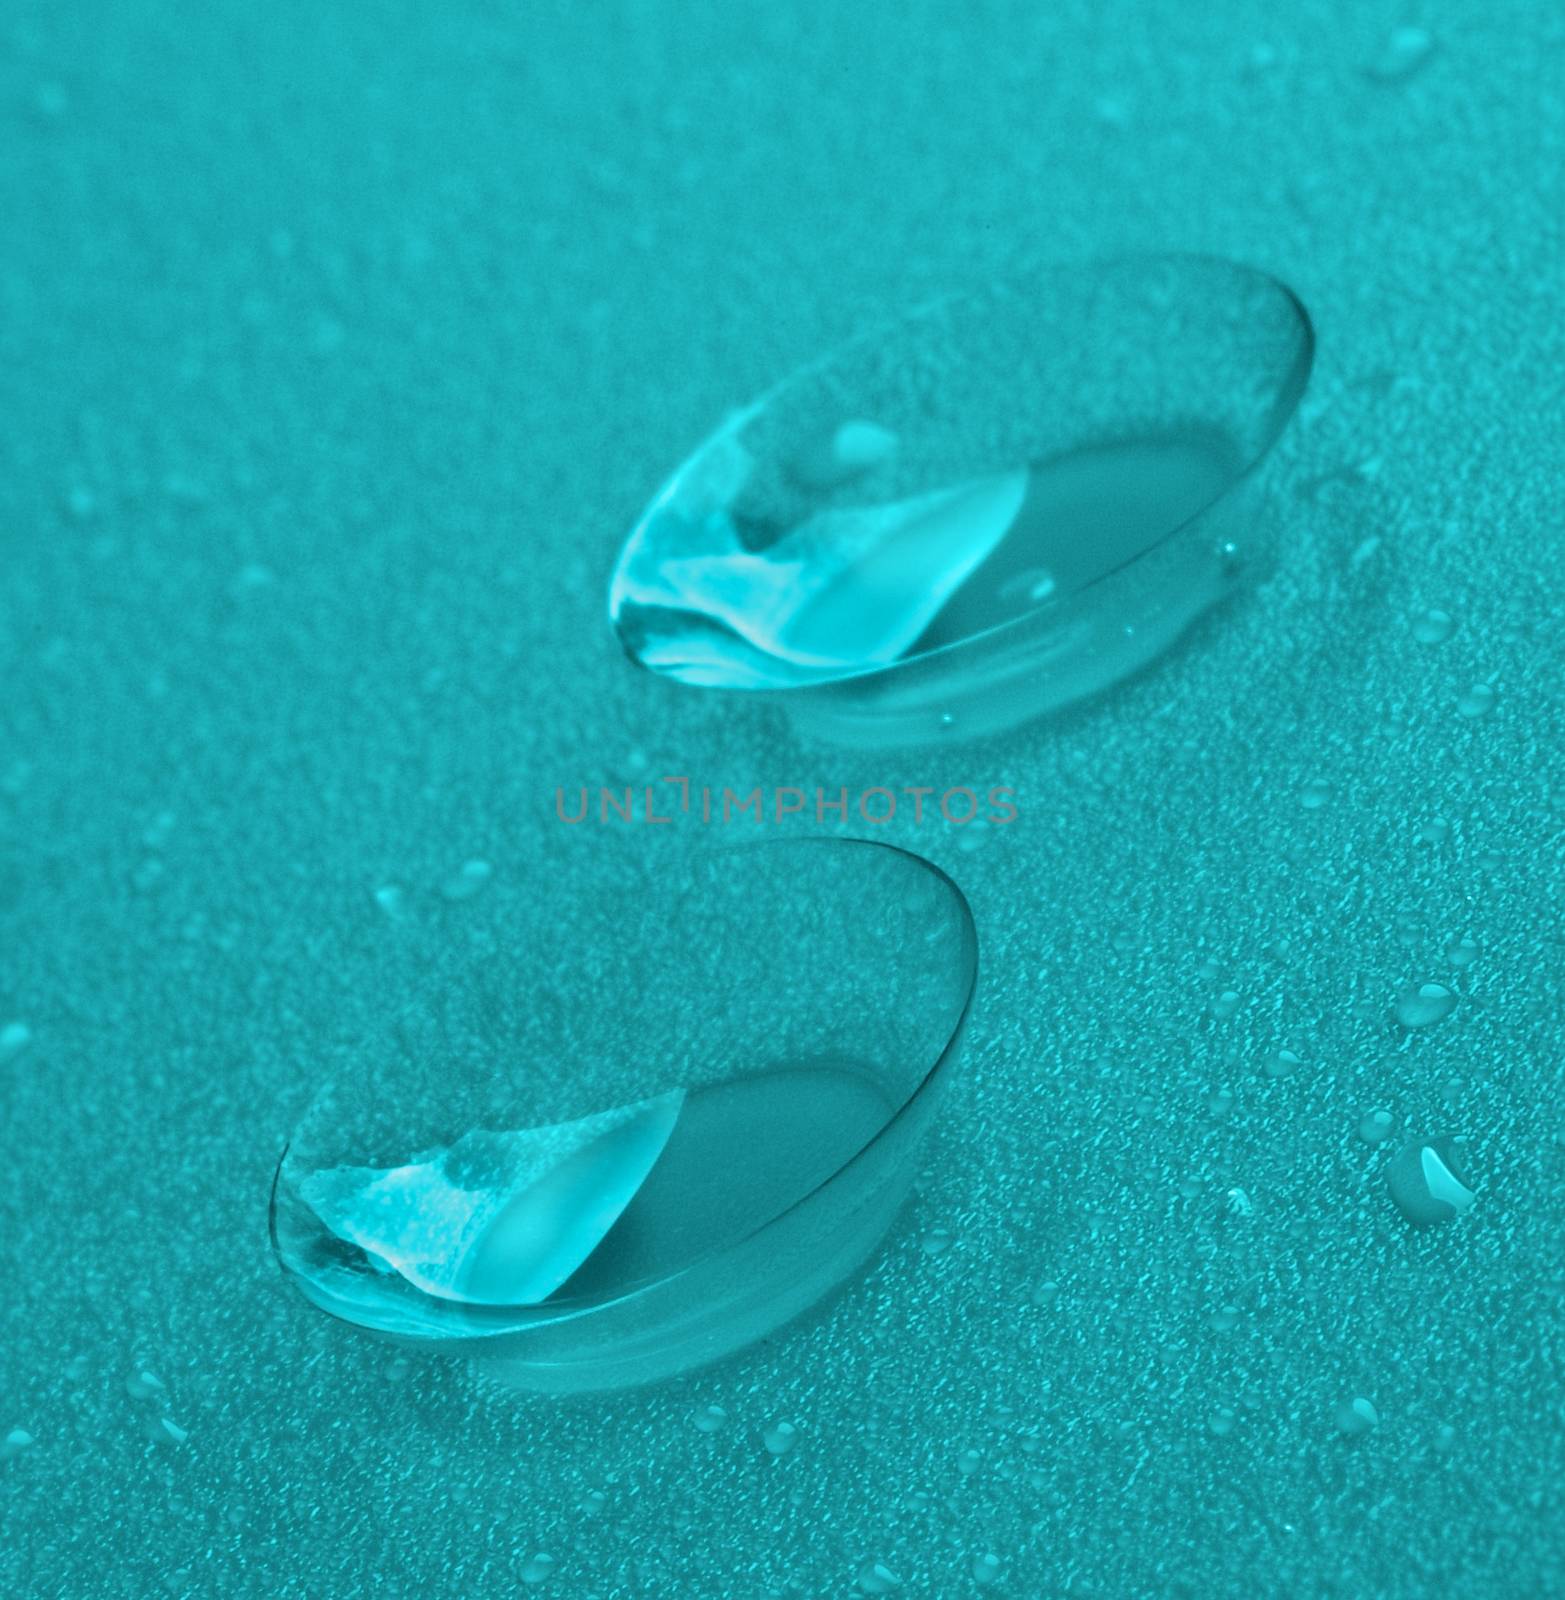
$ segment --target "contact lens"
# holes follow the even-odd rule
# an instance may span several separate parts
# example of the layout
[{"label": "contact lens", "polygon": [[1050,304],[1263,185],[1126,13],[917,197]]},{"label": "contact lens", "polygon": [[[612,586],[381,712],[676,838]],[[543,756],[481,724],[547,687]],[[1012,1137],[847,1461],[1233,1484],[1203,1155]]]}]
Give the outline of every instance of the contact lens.
[{"label": "contact lens", "polygon": [[1312,362],[1313,335],[1300,301],[1278,280],[1227,260],[1161,256],[1037,270],[924,308],[793,376],[730,418],[678,468],[630,533],[610,582],[609,617],[627,653],[644,667],[688,685],[777,695],[807,730],[846,743],[881,745],[986,733],[1096,692],[1150,661],[1231,585],[1241,555],[1261,539],[1255,496],[1241,492],[1298,403]]},{"label": "contact lens", "polygon": [[314,1305],[367,1331],[479,1359],[492,1374],[521,1387],[561,1392],[643,1383],[722,1356],[773,1329],[843,1280],[882,1237],[913,1175],[918,1145],[957,1050],[976,975],[976,941],[965,901],[947,878],[916,856],[875,843],[804,839],[727,848],[689,858],[649,846],[625,851],[615,888],[565,908],[509,906],[496,886],[462,908],[494,907],[453,937],[424,984],[358,1066],[321,1089],[294,1132],[274,1178],[271,1233],[283,1270]]}]

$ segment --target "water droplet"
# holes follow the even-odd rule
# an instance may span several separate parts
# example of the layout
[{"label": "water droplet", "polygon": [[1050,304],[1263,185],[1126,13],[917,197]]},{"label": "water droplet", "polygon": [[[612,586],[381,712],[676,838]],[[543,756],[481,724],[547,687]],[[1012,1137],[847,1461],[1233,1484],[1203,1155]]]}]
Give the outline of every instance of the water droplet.
[{"label": "water droplet", "polygon": [[1455,627],[1455,621],[1451,614],[1443,610],[1432,608],[1417,615],[1412,624],[1413,637],[1421,644],[1432,645],[1442,643],[1450,637]]},{"label": "water droplet", "polygon": [[1234,990],[1225,990],[1211,1002],[1209,1009],[1214,1019],[1225,1020],[1233,1016],[1242,1003],[1241,996]]},{"label": "water droplet", "polygon": [[142,893],[149,893],[156,889],[162,881],[166,871],[164,862],[156,858],[148,858],[140,863],[131,875],[132,888]]},{"label": "water droplet", "polygon": [[1457,711],[1462,716],[1471,719],[1483,718],[1492,710],[1497,700],[1497,692],[1492,683],[1480,682],[1470,687],[1457,701]]},{"label": "water droplet", "polygon": [[1210,1115],[1215,1118],[1224,1118],[1232,1112],[1236,1103],[1236,1097],[1230,1088],[1218,1088],[1210,1093],[1207,1100],[1207,1108]]},{"label": "water droplet", "polygon": [[767,1451],[775,1456],[783,1456],[791,1452],[797,1442],[798,1430],[794,1424],[785,1420],[779,1420],[766,1429],[763,1435],[763,1444]]},{"label": "water droplet", "polygon": [[1300,803],[1304,809],[1312,810],[1321,808],[1330,800],[1332,791],[1330,782],[1323,778],[1316,778],[1309,781],[1300,792]]},{"label": "water droplet", "polygon": [[127,1379],[125,1385],[127,1395],[133,1400],[139,1402],[160,1402],[166,1399],[167,1395],[166,1387],[156,1374],[148,1370],[140,1370]]},{"label": "water droplet", "polygon": [[1390,1137],[1394,1127],[1394,1118],[1389,1111],[1377,1110],[1366,1114],[1361,1120],[1358,1126],[1358,1136],[1367,1143],[1376,1144],[1383,1142]]},{"label": "water droplet", "polygon": [[176,815],[173,811],[165,809],[160,811],[149,821],[142,834],[142,843],[150,850],[160,850],[166,846],[177,821]]},{"label": "water droplet", "polygon": [[1467,936],[1451,941],[1445,948],[1445,955],[1450,964],[1458,968],[1465,968],[1477,960],[1481,952],[1480,947],[1474,940]]},{"label": "water droplet", "polygon": [[994,831],[987,822],[980,818],[962,826],[958,836],[958,849],[965,853],[972,853],[983,847]]},{"label": "water droplet", "polygon": [[1417,842],[1428,845],[1438,846],[1446,842],[1450,832],[1450,826],[1445,818],[1435,817],[1426,822],[1420,830]]},{"label": "water droplet", "polygon": [[857,1578],[858,1586],[863,1593],[876,1596],[889,1594],[901,1586],[902,1578],[883,1563],[871,1559],[864,1562],[859,1570]]},{"label": "water droplet", "polygon": [[1435,49],[1435,39],[1426,29],[1412,25],[1404,25],[1394,28],[1365,66],[1364,71],[1373,80],[1386,83],[1403,82],[1413,77],[1428,61]]},{"label": "water droplet", "polygon": [[1232,1432],[1236,1421],[1235,1412],[1229,1407],[1219,1407],[1210,1414],[1207,1425],[1211,1433],[1217,1437],[1224,1437]]},{"label": "water droplet", "polygon": [[405,890],[396,884],[386,884],[374,890],[374,900],[385,915],[393,920],[399,920],[406,915],[407,908]]},{"label": "water droplet", "polygon": [[998,1582],[1002,1574],[1002,1563],[999,1556],[991,1552],[977,1554],[973,1559],[971,1571],[975,1582],[981,1586],[989,1586]]},{"label": "water droplet", "polygon": [[729,1420],[727,1410],[720,1405],[710,1404],[697,1412],[694,1418],[694,1424],[699,1431],[706,1433],[715,1433],[725,1428]]},{"label": "water droplet", "polygon": [[1453,1137],[1439,1137],[1407,1145],[1394,1156],[1387,1168],[1387,1180],[1394,1203],[1407,1220],[1420,1228],[1456,1219],[1472,1206],[1476,1197],[1467,1180],[1459,1141]]},{"label": "water droplet", "polygon": [[1210,1318],[1210,1325],[1214,1331],[1223,1332],[1231,1331],[1238,1323],[1240,1315],[1238,1308],[1230,1304],[1224,1304],[1213,1312]]},{"label": "water droplet", "polygon": [[[971,996],[977,957],[970,916],[954,885],[917,857],[885,846],[821,839],[749,845],[697,859],[639,838],[624,845],[624,880],[605,872],[596,895],[572,896],[570,914],[601,937],[582,944],[577,967],[552,961],[544,990],[492,952],[474,975],[474,951],[555,950],[560,905],[539,904],[530,934],[500,897],[474,904],[475,939],[455,947],[431,928],[423,984],[390,1018],[379,1070],[326,1087],[296,1130],[275,1176],[271,1227],[280,1262],[303,1295],[336,1317],[408,1342],[468,1349],[520,1387],[573,1390],[642,1382],[736,1350],[838,1283],[872,1250],[904,1195]],[[797,930],[784,945],[752,938],[758,924]],[[951,925],[951,936],[933,944],[921,937],[933,917]],[[682,1005],[648,1009],[645,992],[682,995]],[[868,907],[887,942],[862,937]]]},{"label": "water droplet", "polygon": [[806,488],[822,490],[836,489],[891,461],[898,448],[898,436],[872,422],[849,421],[841,424],[829,436],[806,439],[789,463],[789,469],[796,480]]},{"label": "water droplet", "polygon": [[552,1555],[544,1552],[538,1552],[531,1557],[521,1570],[520,1577],[522,1582],[529,1585],[538,1585],[547,1580],[555,1572],[556,1560]]},{"label": "water droplet", "polygon": [[1380,1419],[1377,1410],[1367,1398],[1356,1397],[1340,1402],[1335,1412],[1335,1423],[1340,1432],[1348,1436],[1363,1436],[1378,1427]]},{"label": "water droplet", "polygon": [[9,1459],[22,1453],[35,1444],[34,1436],[20,1426],[10,1429],[0,1447],[0,1459]]},{"label": "water droplet", "polygon": [[278,582],[275,571],[261,563],[251,562],[243,565],[235,576],[230,586],[230,594],[238,599],[271,588]]},{"label": "water droplet", "polygon": [[1456,1006],[1457,996],[1445,986],[1432,982],[1406,989],[1399,998],[1395,1008],[1395,1020],[1406,1029],[1417,1029],[1429,1026],[1449,1016]]},{"label": "water droplet", "polygon": [[1290,1077],[1302,1064],[1301,1058],[1293,1051],[1286,1049],[1280,1049],[1267,1058],[1265,1069],[1267,1076],[1274,1078]]},{"label": "water droplet", "polygon": [[20,1021],[11,1021],[0,1028],[0,1061],[5,1061],[17,1055],[28,1046],[32,1038],[32,1031],[28,1025]]},{"label": "water droplet", "polygon": [[454,901],[466,900],[477,894],[489,881],[493,870],[489,862],[481,859],[469,859],[441,885],[441,893],[447,900]]},{"label": "water droplet", "polygon": [[981,1453],[975,1448],[967,1448],[957,1457],[957,1471],[964,1477],[973,1475],[978,1471],[982,1463]]},{"label": "water droplet", "polygon": [[942,1254],[949,1249],[954,1241],[954,1236],[950,1229],[937,1226],[924,1235],[921,1241],[921,1246],[925,1253],[932,1255]]},{"label": "water droplet", "polygon": [[174,1446],[181,1446],[189,1439],[188,1431],[166,1416],[159,1416],[149,1420],[146,1426],[149,1438],[156,1444]]},{"label": "water droplet", "polygon": [[79,521],[89,521],[95,514],[98,508],[98,499],[89,487],[77,484],[71,487],[67,492],[65,499],[66,510],[73,519]]},{"label": "water droplet", "polygon": [[1052,1280],[1045,1280],[1034,1287],[1031,1297],[1033,1304],[1040,1306],[1051,1306],[1061,1291],[1059,1284]]},{"label": "water droplet", "polygon": [[791,378],[731,418],[680,467],[631,532],[611,581],[609,616],[628,654],[653,671],[702,687],[790,691],[789,707],[815,731],[866,745],[928,738],[958,712],[964,736],[986,733],[1094,692],[1148,662],[1227,588],[1239,485],[1290,416],[1308,375],[1313,337],[1297,300],[1273,279],[1227,262],[1166,257],[1053,269],[920,309],[883,337],[858,342]]},{"label": "water droplet", "polygon": [[1036,604],[1046,600],[1058,587],[1057,581],[1052,573],[1042,568],[1030,568],[1023,570],[1007,580],[1000,588],[999,596],[1002,601],[1013,604],[1023,603]]}]

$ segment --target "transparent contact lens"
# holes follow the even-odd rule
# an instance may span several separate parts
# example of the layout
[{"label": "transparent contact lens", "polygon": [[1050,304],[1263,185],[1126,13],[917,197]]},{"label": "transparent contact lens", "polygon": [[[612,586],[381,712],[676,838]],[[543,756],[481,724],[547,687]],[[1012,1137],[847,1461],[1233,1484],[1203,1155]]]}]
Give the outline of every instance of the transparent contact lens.
[{"label": "transparent contact lens", "polygon": [[563,909],[508,906],[497,885],[481,901],[496,910],[456,935],[440,924],[450,948],[357,1070],[339,1074],[316,1098],[292,1136],[273,1183],[272,1232],[279,1261],[303,1294],[321,1309],[371,1332],[476,1356],[497,1376],[524,1387],[564,1392],[646,1382],[729,1353],[776,1327],[846,1278],[887,1228],[913,1174],[917,1147],[955,1054],[975,981],[976,945],[967,905],[948,879],[917,857],[883,845],[802,839],[718,850],[691,860],[647,846],[625,851],[613,886]]},{"label": "transparent contact lens", "polygon": [[631,531],[611,581],[609,616],[629,656],[652,671],[695,686],[777,694],[808,730],[867,746],[988,732],[1098,691],[1150,660],[1232,584],[1240,552],[1259,541],[1254,498],[1239,493],[1297,405],[1311,366],[1313,340],[1308,318],[1292,292],[1265,274],[1217,258],[1157,257],[1042,269],[925,308],[799,373],[729,419],[680,466]]}]

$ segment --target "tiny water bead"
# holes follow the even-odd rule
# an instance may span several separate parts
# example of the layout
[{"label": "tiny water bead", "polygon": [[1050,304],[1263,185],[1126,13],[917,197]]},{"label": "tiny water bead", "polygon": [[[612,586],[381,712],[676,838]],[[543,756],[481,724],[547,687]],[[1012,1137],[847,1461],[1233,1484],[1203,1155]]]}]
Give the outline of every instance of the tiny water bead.
[{"label": "tiny water bead", "polygon": [[1477,719],[1488,715],[1494,707],[1498,698],[1496,689],[1492,683],[1480,682],[1471,686],[1457,701],[1457,710],[1460,715],[1469,719]]},{"label": "tiny water bead", "polygon": [[798,1430],[795,1424],[786,1420],[779,1420],[767,1428],[762,1436],[764,1447],[771,1455],[779,1457],[789,1454],[796,1445],[798,1438]]},{"label": "tiny water bead", "polygon": [[[908,1190],[916,1153],[958,1049],[976,974],[976,942],[965,900],[935,867],[892,846],[810,838],[689,853],[639,839],[620,845],[619,871],[570,905],[576,944],[559,939],[561,910],[500,882],[463,911],[460,934],[410,921],[391,952],[423,977],[356,1074],[322,1090],[293,1134],[273,1181],[272,1237],[283,1270],[316,1307],[372,1333],[478,1358],[489,1375],[520,1387],[560,1392],[642,1383],[716,1359],[768,1333],[844,1279],[876,1245]],[[728,1424],[721,1405],[697,1410],[695,1428],[714,1433]]]},{"label": "tiny water bead", "polygon": [[1413,77],[1429,60],[1436,48],[1433,34],[1420,26],[1405,24],[1393,29],[1381,42],[1364,67],[1365,75],[1375,81],[1389,84],[1403,82]]},{"label": "tiny water bead", "polygon": [[1394,1117],[1389,1111],[1375,1110],[1365,1115],[1359,1123],[1357,1132],[1360,1139],[1369,1144],[1380,1144],[1389,1138],[1394,1129]]},{"label": "tiny water bead", "polygon": [[1434,645],[1442,643],[1450,637],[1455,628],[1455,620],[1449,612],[1436,608],[1431,608],[1418,614],[1412,624],[1413,638],[1422,645]]},{"label": "tiny water bead", "polygon": [[160,1403],[167,1399],[167,1390],[161,1379],[154,1373],[148,1370],[140,1370],[126,1379],[125,1390],[128,1397],[139,1403],[153,1402]]},{"label": "tiny water bead", "polygon": [[1420,828],[1417,838],[1419,843],[1434,846],[1444,844],[1450,835],[1450,824],[1444,817],[1433,817]]},{"label": "tiny water bead", "polygon": [[34,1436],[24,1428],[14,1427],[8,1431],[4,1439],[0,1444],[0,1460],[10,1459],[23,1453],[36,1443]]},{"label": "tiny water bead", "polygon": [[1348,1437],[1363,1437],[1379,1427],[1380,1418],[1377,1410],[1371,1401],[1363,1397],[1355,1397],[1341,1401],[1335,1410],[1335,1423],[1339,1432]]},{"label": "tiny water bead", "polygon": [[1459,1139],[1443,1136],[1407,1145],[1393,1157],[1387,1169],[1387,1181],[1395,1206],[1410,1223],[1421,1228],[1456,1219],[1470,1209],[1477,1198],[1465,1174],[1465,1164]]},{"label": "tiny water bead", "polygon": [[609,617],[627,653],[643,667],[690,685],[777,694],[804,728],[828,739],[871,746],[982,735],[1098,691],[1150,661],[1232,585],[1240,550],[1259,535],[1249,476],[1291,416],[1308,378],[1314,341],[1307,316],[1288,288],[1262,273],[1217,258],[1153,257],[1043,268],[916,310],[881,336],[862,339],[795,375],[730,418],[674,473],[630,534],[610,582]]},{"label": "tiny water bead", "polygon": [[902,1586],[902,1579],[895,1571],[881,1562],[872,1559],[864,1561],[858,1572],[857,1581],[860,1591],[867,1595],[882,1596],[893,1592]]},{"label": "tiny water bead", "polygon": [[493,868],[488,861],[475,858],[465,862],[442,883],[441,891],[446,900],[459,901],[468,899],[481,891],[492,875]]},{"label": "tiny water bead", "polygon": [[1431,982],[1404,990],[1396,1004],[1394,1013],[1396,1021],[1406,1029],[1419,1029],[1430,1026],[1448,1017],[1457,1005],[1457,995],[1444,985]]},{"label": "tiny water bead", "polygon": [[521,1569],[520,1576],[522,1582],[529,1585],[537,1585],[543,1583],[553,1575],[556,1567],[556,1558],[545,1552],[536,1552]]},{"label": "tiny water bead", "polygon": [[1283,1078],[1291,1076],[1302,1066],[1302,1060],[1299,1055],[1289,1049],[1279,1049],[1268,1057],[1265,1064],[1266,1076],[1273,1078]]}]

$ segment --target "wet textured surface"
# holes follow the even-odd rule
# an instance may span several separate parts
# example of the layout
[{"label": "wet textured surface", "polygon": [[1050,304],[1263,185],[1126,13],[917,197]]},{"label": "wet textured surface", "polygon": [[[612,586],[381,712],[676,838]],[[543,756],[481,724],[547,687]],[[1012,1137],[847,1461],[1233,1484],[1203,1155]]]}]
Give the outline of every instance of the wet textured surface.
[{"label": "wet textured surface", "polygon": [[[664,6],[625,6],[609,29],[575,6],[518,26],[485,7],[127,6],[86,12],[21,0],[0,16],[0,184],[10,225],[0,265],[0,545],[0,1208],[0,1573],[12,1594],[55,1596],[852,1596],[882,1567],[908,1596],[1533,1598],[1562,1586],[1562,954],[1558,917],[1565,770],[1559,450],[1565,436],[1560,35],[1537,4],[1012,6],[958,29],[949,6],[711,8],[667,32]],[[890,834],[959,874],[988,938],[979,1018],[908,1210],[859,1285],[733,1363],[653,1391],[554,1404],[472,1387],[467,1367],[358,1337],[304,1306],[272,1263],[264,1203],[277,1153],[323,1080],[358,1060],[418,971],[402,951],[595,874],[593,841],[553,820],[555,784],[640,783],[665,771],[732,785],[1014,782],[1022,815],[971,851],[900,818]],[[1080,710],[989,743],[880,758],[806,747],[768,707],[631,672],[603,622],[604,578],[649,488],[727,406],[899,308],[1006,268],[1017,245],[1066,257],[1178,245],[1261,262],[1295,282],[1322,334],[1311,395],[1275,457],[1292,530],[1286,557],[1149,674]],[[1396,1210],[1385,1171],[1399,1150],[1444,1135],[1467,1141],[1472,1207],[1421,1231]],[[1410,76],[1370,74],[1404,23],[1436,37]],[[1406,1029],[1394,1008],[1432,982],[1461,997],[1439,1022]],[[1458,706],[1493,677],[1485,716]]]}]

